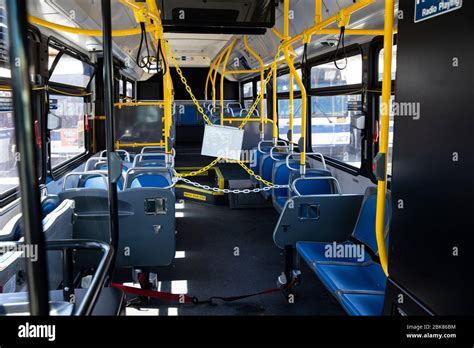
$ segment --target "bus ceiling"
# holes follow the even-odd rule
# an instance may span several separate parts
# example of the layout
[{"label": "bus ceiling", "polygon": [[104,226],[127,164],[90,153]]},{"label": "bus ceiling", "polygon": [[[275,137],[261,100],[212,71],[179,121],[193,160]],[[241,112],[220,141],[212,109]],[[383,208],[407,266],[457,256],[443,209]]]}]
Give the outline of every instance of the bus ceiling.
[{"label": "bus ceiling", "polygon": [[[205,2],[198,2],[191,0],[165,0],[156,2],[162,13],[164,35],[181,66],[186,67],[209,67],[213,59],[227,47],[235,37],[239,38],[228,60],[226,70],[234,70],[236,62],[246,70],[260,68],[260,62],[246,49],[242,34],[248,34],[248,43],[251,48],[266,64],[270,62],[281,40],[271,28],[276,28],[281,34],[284,24],[283,7],[282,3],[269,0],[262,1],[236,0],[212,0]],[[38,21],[42,20],[72,28],[88,28],[99,33],[102,26],[100,2],[75,0],[60,3],[52,0],[28,1],[31,16],[37,19],[33,24],[38,25],[43,33],[59,37],[84,53],[101,52],[102,43],[100,35],[80,35],[62,30],[48,29]],[[130,7],[125,5],[124,0],[112,0],[113,26],[116,31],[127,29],[136,32],[134,36],[114,36],[114,55],[125,64],[127,75],[137,80],[145,80],[152,76],[136,65],[135,61],[140,41],[139,26]],[[350,29],[379,28],[383,27],[384,1],[378,0],[374,4],[351,15]],[[315,1],[291,1],[289,32],[292,36],[313,25],[313,18],[306,13],[314,13]],[[307,57],[324,54],[334,49],[331,44],[338,41],[338,33],[315,36],[308,47]],[[323,18],[336,14],[340,9],[353,4],[352,0],[324,1]],[[371,40],[371,36],[350,36],[346,37],[346,46]],[[250,76],[246,74],[226,75],[229,80],[245,80]],[[302,42],[294,46],[296,55],[300,57],[302,53]],[[333,25],[329,29],[337,30],[337,26]]]}]

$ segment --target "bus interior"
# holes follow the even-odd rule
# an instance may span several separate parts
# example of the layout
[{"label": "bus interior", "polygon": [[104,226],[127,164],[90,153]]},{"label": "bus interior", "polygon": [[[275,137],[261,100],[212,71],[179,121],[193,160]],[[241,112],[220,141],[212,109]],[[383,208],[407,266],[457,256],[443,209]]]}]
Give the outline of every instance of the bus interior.
[{"label": "bus interior", "polygon": [[474,3],[470,1],[414,0],[43,0],[0,0],[0,315],[191,316],[420,316],[473,315],[474,311],[470,245],[473,241],[473,120],[472,87],[474,52],[472,44]]}]

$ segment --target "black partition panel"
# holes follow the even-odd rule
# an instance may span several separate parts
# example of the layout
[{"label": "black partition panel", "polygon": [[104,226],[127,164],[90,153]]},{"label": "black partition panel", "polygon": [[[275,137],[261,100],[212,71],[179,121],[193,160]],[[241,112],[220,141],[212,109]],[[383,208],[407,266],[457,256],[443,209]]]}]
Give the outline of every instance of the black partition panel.
[{"label": "black partition panel", "polygon": [[158,106],[123,106],[115,108],[115,122],[114,126],[115,130],[115,140],[120,142],[121,144],[134,143],[157,143],[163,140],[163,119],[164,109]]},{"label": "black partition panel", "polygon": [[[474,1],[464,1],[461,8],[437,15],[425,20],[415,22],[415,6],[430,3],[439,9],[439,1],[418,2],[413,0],[400,0],[400,9],[405,17],[397,22],[399,27],[396,96],[399,115],[395,115],[393,158],[392,192],[394,201],[393,219],[390,231],[389,264],[390,279],[385,306],[385,314],[410,314],[431,313],[441,315],[474,314],[473,248],[474,242],[474,172],[474,51],[474,23],[472,16],[474,9]],[[418,106],[420,111],[419,116],[414,112]]]}]

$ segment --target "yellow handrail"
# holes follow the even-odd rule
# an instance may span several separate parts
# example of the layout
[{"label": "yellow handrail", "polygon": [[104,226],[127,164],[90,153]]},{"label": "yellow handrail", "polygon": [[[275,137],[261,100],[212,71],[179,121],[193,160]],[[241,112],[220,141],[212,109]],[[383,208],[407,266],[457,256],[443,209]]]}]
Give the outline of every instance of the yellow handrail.
[{"label": "yellow handrail", "polygon": [[[68,33],[80,35],[91,36],[103,36],[102,29],[85,29],[62,25],[44,20],[34,16],[29,15],[28,19],[30,23],[41,26],[46,28]],[[122,29],[117,29],[112,31],[112,36],[117,37],[140,35],[141,33],[141,29],[139,26],[138,28]],[[153,26],[146,26],[146,31],[153,31]]]},{"label": "yellow handrail", "polygon": [[273,70],[273,82],[272,80],[273,86],[272,90],[273,94],[273,105],[272,103],[273,111],[273,141],[274,145],[277,145],[279,134],[278,126],[277,122],[278,118],[277,105],[277,64],[274,64],[272,68]]},{"label": "yellow handrail", "polygon": [[[249,53],[257,60],[260,66],[260,93],[264,96],[265,93],[263,83],[264,85],[264,63],[260,56],[250,47],[248,43],[248,38],[246,34],[244,37],[244,44]],[[264,137],[264,127],[263,127],[265,115],[264,116],[265,107],[264,102],[264,98],[262,97],[260,101],[260,118],[262,126],[260,130],[260,137],[263,141]]]},{"label": "yellow handrail", "polygon": [[377,243],[381,265],[386,275],[389,276],[388,267],[388,258],[385,241],[385,213],[387,182],[387,169],[388,161],[389,139],[390,104],[392,80],[391,74],[392,60],[393,31],[394,21],[394,0],[385,0],[385,8],[384,61],[384,68],[382,82],[382,106],[381,117],[380,142],[379,153],[385,154],[384,173],[383,179],[378,181],[377,198],[376,223],[376,235]]},{"label": "yellow handrail", "polygon": [[164,102],[143,102],[139,101],[141,102],[125,102],[115,103],[114,106],[120,108],[126,106],[133,106],[131,107],[140,106],[155,106],[164,107]]},{"label": "yellow handrail", "polygon": [[220,115],[220,124],[223,125],[224,111],[224,92],[225,74],[227,63],[233,48],[234,47],[237,40],[236,38],[235,38],[230,45],[226,53],[225,58],[223,62],[222,67],[220,79],[220,108],[221,106]]}]

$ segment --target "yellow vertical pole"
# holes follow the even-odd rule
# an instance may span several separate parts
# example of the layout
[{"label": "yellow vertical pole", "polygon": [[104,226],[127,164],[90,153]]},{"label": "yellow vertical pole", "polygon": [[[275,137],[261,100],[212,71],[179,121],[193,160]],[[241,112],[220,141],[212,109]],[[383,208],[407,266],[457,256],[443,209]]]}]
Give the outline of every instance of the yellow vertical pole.
[{"label": "yellow vertical pole", "polygon": [[249,46],[248,41],[247,35],[245,35],[244,38],[244,44],[246,48],[249,52],[258,62],[260,66],[260,84],[261,88],[260,93],[262,97],[261,96],[260,103],[260,124],[261,122],[260,137],[262,141],[264,138],[264,127],[265,117],[264,112],[265,108],[264,101],[264,82],[265,78],[264,74],[265,70],[265,65],[263,61],[259,55]]},{"label": "yellow vertical pole", "polygon": [[235,38],[229,47],[225,55],[225,57],[221,71],[220,90],[220,105],[221,109],[220,116],[220,125],[223,125],[224,117],[224,92],[225,74],[226,68],[230,54],[231,53],[236,42]]},{"label": "yellow vertical pole", "polygon": [[322,13],[323,11],[323,7],[322,0],[315,0],[315,18],[314,20],[315,24],[318,24],[322,22],[323,18]]},{"label": "yellow vertical pole", "polygon": [[382,83],[382,108],[381,117],[380,144],[379,153],[385,154],[384,173],[384,178],[378,181],[376,220],[376,231],[377,243],[381,265],[386,275],[388,276],[388,258],[385,241],[385,207],[387,183],[387,164],[389,145],[389,132],[390,104],[392,80],[391,76],[393,35],[394,15],[394,0],[385,0],[385,13],[384,36],[384,69]]},{"label": "yellow vertical pole", "polygon": [[[167,60],[167,53],[168,45],[164,44],[162,45],[163,51],[163,55],[162,59],[166,61],[168,68],[165,73],[163,77],[163,83],[164,117],[164,134],[165,152],[169,155],[172,151],[169,145],[170,131],[172,119],[173,86],[169,66],[170,66]],[[146,3],[150,12],[153,16],[153,24],[155,25],[155,29],[153,32],[156,43],[159,40],[165,40],[163,36],[163,26],[162,28],[160,13],[154,0],[146,0]]]},{"label": "yellow vertical pole", "polygon": [[289,19],[290,5],[289,0],[285,0],[284,3],[284,35],[285,39],[289,37]]},{"label": "yellow vertical pole", "polygon": [[289,140],[290,153],[294,152],[294,135],[293,137],[294,131],[293,133],[294,127],[294,77],[293,73],[290,68],[289,81],[289,89],[290,87],[289,94],[289,122],[290,136],[288,140]]},{"label": "yellow vertical pole", "polygon": [[216,60],[213,60],[211,63],[211,65],[206,79],[205,90],[205,100],[208,100],[208,90],[209,80],[212,80],[212,78],[211,76],[213,72],[214,67],[216,63]]},{"label": "yellow vertical pole", "polygon": [[277,98],[277,66],[276,61],[272,68],[273,70],[273,78],[272,76],[273,82],[273,92],[273,104],[272,102],[273,110],[273,141],[274,145],[277,145],[277,143],[279,135],[278,125]]},{"label": "yellow vertical pole", "polygon": [[212,84],[212,102],[214,108],[216,105],[216,90],[215,81],[216,83],[217,76],[222,59],[222,58],[224,54],[221,54],[218,59],[215,67],[214,76],[213,80],[211,80]]}]

